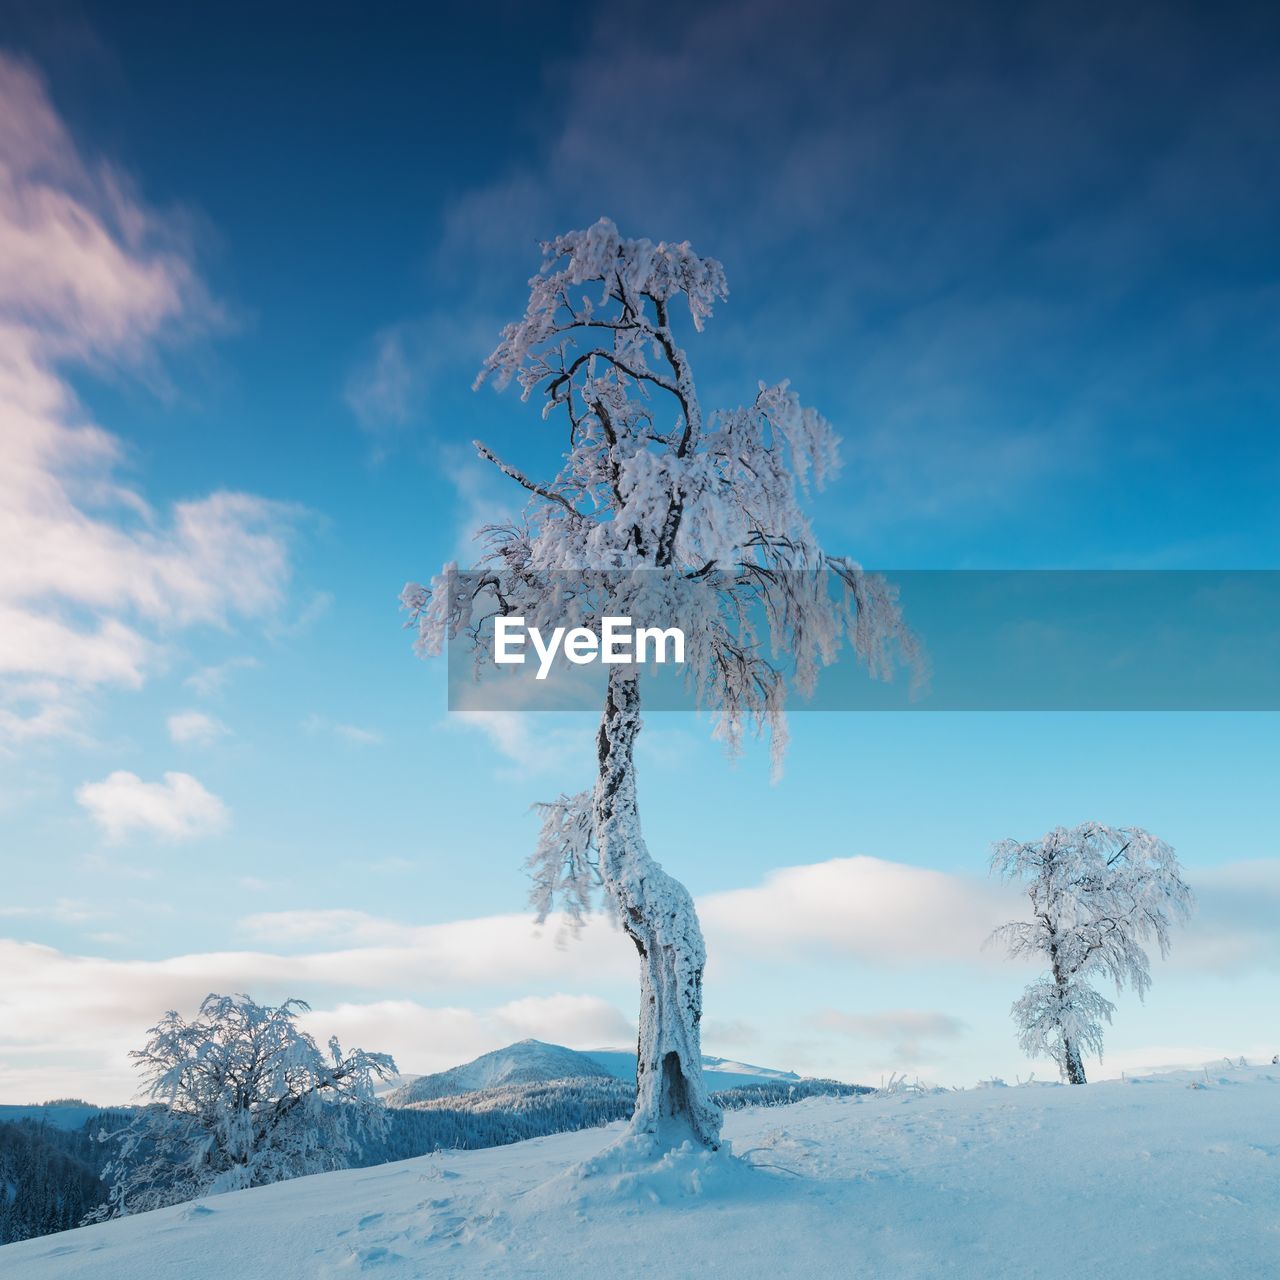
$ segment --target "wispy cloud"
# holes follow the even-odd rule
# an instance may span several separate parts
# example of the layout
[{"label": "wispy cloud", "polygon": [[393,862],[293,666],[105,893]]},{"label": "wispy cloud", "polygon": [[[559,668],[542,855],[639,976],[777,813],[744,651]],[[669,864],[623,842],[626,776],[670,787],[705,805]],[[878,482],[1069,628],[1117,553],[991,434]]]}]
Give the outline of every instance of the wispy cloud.
[{"label": "wispy cloud", "polygon": [[338,722],[333,722],[313,712],[302,723],[302,727],[307,733],[329,735],[361,747],[380,745],[384,739],[380,731],[361,726]]},{"label": "wispy cloud", "polygon": [[119,842],[135,832],[153,835],[167,840],[182,841],[218,833],[228,825],[229,814],[223,801],[211,793],[192,775],[180,772],[165,772],[162,782],[147,782],[129,771],[116,771],[100,782],[84,784],[76,790],[76,802],[89,813],[111,843]]},{"label": "wispy cloud", "polygon": [[965,1024],[957,1018],[939,1011],[908,1009],[896,1009],[867,1014],[856,1014],[828,1008],[814,1017],[814,1024],[823,1030],[834,1031],[861,1041],[869,1042],[874,1050],[888,1048],[901,1069],[921,1062],[926,1042],[955,1039],[965,1032]]},{"label": "wispy cloud", "polygon": [[355,369],[349,377],[344,398],[363,429],[372,434],[384,434],[409,422],[413,406],[414,371],[405,349],[405,334],[404,329],[392,327],[375,336],[368,361]]},{"label": "wispy cloud", "polygon": [[[622,10],[600,9],[531,112],[539,124],[529,143],[448,206],[435,247],[432,326],[463,310],[506,318],[512,285],[530,270],[539,239],[608,214],[629,234],[685,239],[725,261],[733,292],[696,359],[704,392],[727,404],[750,394],[755,378],[788,375],[846,434],[846,479],[831,517],[836,533],[863,541],[891,531],[896,548],[946,531],[1022,520],[1029,500],[1077,517],[1082,490],[1123,497],[1167,452],[1189,398],[1207,408],[1237,392],[1218,351],[1244,352],[1266,405],[1276,329],[1272,264],[1264,247],[1280,193],[1269,162],[1276,89],[1263,62],[1240,58],[1208,17],[1189,8],[1157,25],[1142,11],[1113,12],[1099,28],[1083,27],[1040,5],[1009,21],[987,9],[802,0],[783,24],[769,0],[711,4],[636,28]],[[1200,421],[1205,451],[1223,452]],[[1225,225],[1241,233],[1224,255]]]},{"label": "wispy cloud", "polygon": [[59,898],[52,903],[44,906],[0,906],[0,918],[50,920],[64,924],[81,924],[101,917],[103,912],[92,904],[79,899]]},{"label": "wispy cloud", "polygon": [[515,711],[459,710],[450,713],[446,726],[464,728],[479,732],[509,765],[507,772],[512,776],[526,777],[564,771],[576,760],[588,762],[590,750],[590,737],[588,732],[548,724],[546,715]]},{"label": "wispy cloud", "polygon": [[98,160],[84,158],[54,111],[40,77],[29,65],[0,53],[0,350],[0,510],[0,728],[15,738],[71,732],[84,691],[107,685],[137,688],[161,652],[156,630],[265,615],[280,603],[289,575],[289,535],[294,509],[252,494],[220,491],[159,510],[115,475],[125,452],[119,440],[89,419],[62,373],[69,365],[134,374],[154,383],[160,378],[157,352],[164,343],[220,323],[177,229],[139,201],[125,177]]},{"label": "wispy cloud", "polygon": [[257,659],[250,656],[241,655],[229,658],[219,663],[201,667],[185,678],[183,683],[199,696],[205,698],[213,698],[221,694],[236,672],[255,669],[260,665]]},{"label": "wispy cloud", "polygon": [[497,323],[495,315],[476,305],[392,323],[375,334],[348,374],[342,396],[361,429],[372,442],[374,461],[380,460],[394,449],[398,437],[429,416],[429,408],[442,391],[460,391],[468,387],[482,358],[492,346]]},{"label": "wispy cloud", "polygon": [[229,734],[230,730],[216,717],[198,710],[187,710],[171,714],[167,719],[167,727],[170,738],[175,744],[205,746]]}]

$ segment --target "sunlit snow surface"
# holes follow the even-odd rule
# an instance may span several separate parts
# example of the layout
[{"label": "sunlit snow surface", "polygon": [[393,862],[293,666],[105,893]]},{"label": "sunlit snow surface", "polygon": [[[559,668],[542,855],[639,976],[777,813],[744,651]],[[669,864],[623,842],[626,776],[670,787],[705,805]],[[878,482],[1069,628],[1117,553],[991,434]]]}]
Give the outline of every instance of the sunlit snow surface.
[{"label": "sunlit snow surface", "polygon": [[313,1280],[362,1274],[389,1277],[786,1276],[897,1277],[1268,1277],[1280,1274],[1280,1067],[1223,1068],[1078,1087],[1033,1087],[803,1102],[791,1107],[730,1113],[724,1127],[736,1153],[759,1170],[692,1151],[641,1170],[603,1151],[623,1126],[544,1138],[503,1148],[426,1157],[372,1169],[332,1173],[0,1248],[0,1275],[34,1279],[136,1280],[153,1275],[182,1280]]}]

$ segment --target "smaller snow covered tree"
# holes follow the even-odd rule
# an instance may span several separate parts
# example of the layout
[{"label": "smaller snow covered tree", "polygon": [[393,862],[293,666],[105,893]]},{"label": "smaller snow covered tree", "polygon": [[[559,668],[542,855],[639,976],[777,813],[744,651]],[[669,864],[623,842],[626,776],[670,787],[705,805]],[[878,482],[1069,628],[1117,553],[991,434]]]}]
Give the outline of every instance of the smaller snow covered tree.
[{"label": "smaller snow covered tree", "polygon": [[374,1082],[396,1074],[391,1056],[357,1049],[344,1053],[333,1037],[325,1054],[295,1020],[309,1005],[293,998],[276,1007],[259,1005],[246,995],[208,995],[193,1022],[170,1010],[150,1032],[145,1048],[129,1054],[145,1075],[145,1093],[153,1100],[127,1128],[115,1135],[120,1145],[103,1175],[112,1183],[108,1201],[96,1217],[123,1216],[193,1199],[347,1166],[366,1134],[382,1134],[386,1111],[374,1091]]},{"label": "smaller snow covered tree", "polygon": [[1097,978],[1110,979],[1119,993],[1128,982],[1142,999],[1151,982],[1148,956],[1143,944],[1155,937],[1163,957],[1168,954],[1171,923],[1189,916],[1194,897],[1181,876],[1175,852],[1168,844],[1140,828],[1110,828],[1093,822],[1068,829],[1059,827],[1035,842],[1001,841],[992,848],[991,871],[1005,880],[1025,880],[1033,918],[1004,924],[991,935],[1006,944],[1010,957],[1044,957],[1049,970],[1032,984],[1012,1008],[1022,1049],[1030,1056],[1047,1056],[1056,1062],[1065,1080],[1072,1084],[1086,1083],[1082,1054],[1103,1052],[1103,1021],[1110,1023],[1114,1005],[1091,985]]}]

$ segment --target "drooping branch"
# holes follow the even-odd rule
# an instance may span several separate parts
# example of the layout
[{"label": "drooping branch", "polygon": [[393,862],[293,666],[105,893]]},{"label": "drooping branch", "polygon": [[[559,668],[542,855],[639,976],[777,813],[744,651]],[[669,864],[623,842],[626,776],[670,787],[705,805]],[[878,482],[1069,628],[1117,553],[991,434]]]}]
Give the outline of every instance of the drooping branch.
[{"label": "drooping branch", "polygon": [[601,884],[593,817],[593,793],[588,790],[569,796],[563,794],[553,802],[541,802],[533,806],[543,819],[536,847],[525,862],[531,877],[530,901],[537,923],[543,924],[558,904],[562,909],[567,930],[575,935],[580,931],[591,909],[596,888]]}]

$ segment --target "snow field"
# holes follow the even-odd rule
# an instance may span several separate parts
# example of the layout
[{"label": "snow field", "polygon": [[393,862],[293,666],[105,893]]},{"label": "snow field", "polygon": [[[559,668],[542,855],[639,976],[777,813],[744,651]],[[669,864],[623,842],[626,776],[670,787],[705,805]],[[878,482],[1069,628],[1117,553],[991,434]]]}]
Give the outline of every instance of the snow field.
[{"label": "snow field", "polygon": [[343,1171],[226,1195],[0,1249],[0,1276],[32,1280],[144,1280],[313,1280],[369,1274],[391,1280],[431,1277],[843,1277],[888,1280],[910,1277],[1151,1278],[1211,1277],[1262,1280],[1280,1275],[1280,1068],[1264,1067],[1173,1074],[1073,1088],[1046,1086],[805,1101],[788,1108],[731,1112],[724,1126],[737,1159],[685,1149],[652,1163],[609,1148],[623,1133],[620,1125],[469,1153],[444,1153],[370,1169]]}]

